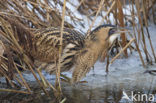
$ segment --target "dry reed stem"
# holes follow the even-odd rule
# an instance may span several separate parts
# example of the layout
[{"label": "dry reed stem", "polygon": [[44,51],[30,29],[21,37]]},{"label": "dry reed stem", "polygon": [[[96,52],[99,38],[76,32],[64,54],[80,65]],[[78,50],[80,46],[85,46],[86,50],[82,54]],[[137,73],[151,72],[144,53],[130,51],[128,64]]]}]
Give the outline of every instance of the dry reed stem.
[{"label": "dry reed stem", "polygon": [[24,78],[21,73],[16,66],[14,62],[14,66],[19,75],[25,86],[28,90],[30,93],[31,91],[31,90]]},{"label": "dry reed stem", "polygon": [[[14,62],[16,66],[17,66],[25,70],[28,70],[26,68]],[[8,58],[5,57],[0,55],[0,57],[8,61]]]},{"label": "dry reed stem", "polygon": [[113,9],[116,3],[116,0],[114,0],[111,6],[107,12],[106,13],[106,14],[102,19],[99,25],[101,25],[105,22],[104,21],[106,18],[110,13]]},{"label": "dry reed stem", "polygon": [[[120,27],[125,27],[124,20],[124,16],[122,8],[123,7],[120,0],[117,1],[117,5],[119,12],[117,18],[118,18]],[[121,33],[122,45],[123,48],[126,44],[127,39],[125,35],[125,33]],[[127,49],[125,49],[124,52],[126,59],[128,56]]]},{"label": "dry reed stem", "polygon": [[[135,0],[135,2],[137,10],[137,14],[139,21],[139,23],[141,27],[140,26],[142,36],[143,48],[146,58],[147,62],[151,61],[149,60],[148,51],[146,45],[145,36],[144,35],[143,24],[141,18],[140,14],[141,16],[140,9],[139,1],[137,0]],[[138,31],[138,33],[139,33],[139,32]]]},{"label": "dry reed stem", "polygon": [[61,91],[60,77],[60,72],[61,66],[60,68],[61,64],[61,59],[62,49],[62,45],[63,39],[62,41],[63,37],[63,32],[64,24],[64,20],[66,8],[66,0],[64,0],[62,11],[62,21],[61,26],[60,39],[60,43],[59,52],[59,56],[58,64],[57,67],[58,65],[57,69],[56,76],[57,81],[56,79],[57,82],[55,82],[59,84],[55,84],[59,86],[57,88],[60,93],[61,93],[62,89]]},{"label": "dry reed stem", "polygon": [[23,57],[25,62],[28,66],[28,67],[37,81],[41,88],[45,93],[46,95],[50,97],[49,94],[44,87],[40,81],[37,77],[34,70],[33,71],[32,67],[28,61],[29,60],[27,56],[25,54]]},{"label": "dry reed stem", "polygon": [[7,35],[11,38],[12,42],[17,49],[18,49],[21,54],[23,58],[23,59],[28,66],[28,67],[37,81],[38,82],[40,86],[47,95],[48,96],[49,96],[48,92],[46,90],[43,86],[42,84],[37,77],[35,73],[30,64],[31,64],[29,58],[25,55],[23,50],[20,45],[19,45],[17,41],[13,35],[13,31],[12,33],[9,28],[8,28],[4,22],[4,21],[1,17],[0,20],[3,26],[6,31]]},{"label": "dry reed stem", "polygon": [[4,70],[8,72],[7,65],[6,66],[5,62],[1,62],[1,66]]},{"label": "dry reed stem", "polygon": [[151,47],[152,53],[156,64],[156,57],[155,53],[152,42],[150,36],[148,28],[146,27],[147,32],[149,41]]},{"label": "dry reed stem", "polygon": [[22,83],[16,75],[14,75],[14,77],[18,82],[21,86],[25,87],[25,84],[24,86],[23,81]]},{"label": "dry reed stem", "polygon": [[[145,63],[140,50],[138,44],[136,40],[136,35],[135,37],[135,41],[134,42],[137,50],[139,54],[139,56],[141,60],[143,67],[145,67]],[[133,29],[134,31],[134,28]],[[135,33],[134,32],[134,34],[135,34]]]},{"label": "dry reed stem", "polygon": [[37,71],[40,77],[44,87],[47,88],[48,87],[46,82],[45,79],[45,78],[42,74],[41,69],[37,69]]},{"label": "dry reed stem", "polygon": [[0,68],[0,73],[3,74],[4,77],[8,80],[9,84],[13,87],[15,87],[14,83],[13,83],[7,74],[3,71],[1,65]]},{"label": "dry reed stem", "polygon": [[100,5],[97,12],[96,11],[96,15],[93,20],[91,25],[90,26],[88,32],[87,30],[87,35],[89,35],[93,26],[98,15],[101,10],[102,7],[105,1],[106,0],[101,0]]},{"label": "dry reed stem", "polygon": [[128,44],[115,56],[111,61],[110,64],[112,64],[124,51],[125,50],[128,48],[135,39],[136,38],[132,38],[129,42],[130,43],[126,43]]},{"label": "dry reed stem", "polygon": [[12,92],[19,93],[28,94],[32,94],[30,92],[22,91],[11,89],[0,89],[0,92]]},{"label": "dry reed stem", "polygon": [[156,64],[156,57],[153,46],[151,40],[148,28],[148,23],[145,9],[145,1],[143,0],[142,9],[143,7],[143,15],[145,22],[144,20],[146,29],[148,37],[148,38],[151,48],[155,62]]},{"label": "dry reed stem", "polygon": [[77,11],[78,9],[84,1],[85,0],[81,0],[79,4],[76,8]]},{"label": "dry reed stem", "polygon": [[137,40],[135,29],[136,26],[137,28],[135,21],[134,8],[134,0],[132,0],[132,10],[130,9],[131,10],[132,18],[132,25],[134,34],[135,40],[134,42],[137,50],[139,54],[139,56],[141,60],[143,67],[145,67],[145,63],[140,50],[138,45]]},{"label": "dry reed stem", "polygon": [[50,87],[50,89],[51,87],[53,91],[56,92],[57,92],[57,91],[51,83],[49,83],[49,82],[46,78],[45,80],[48,84]]},{"label": "dry reed stem", "polygon": [[65,103],[65,102],[67,98],[65,98],[59,103]]},{"label": "dry reed stem", "polygon": [[[0,56],[2,56],[4,54],[4,50],[5,48],[3,43],[0,39]],[[0,60],[1,62],[1,57]]]}]

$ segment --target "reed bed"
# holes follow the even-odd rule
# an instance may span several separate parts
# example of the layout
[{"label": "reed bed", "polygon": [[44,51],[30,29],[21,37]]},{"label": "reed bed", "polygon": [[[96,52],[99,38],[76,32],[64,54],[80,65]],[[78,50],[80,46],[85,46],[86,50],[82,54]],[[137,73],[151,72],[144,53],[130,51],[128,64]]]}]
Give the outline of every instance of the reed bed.
[{"label": "reed bed", "polygon": [[[67,3],[75,7],[75,11],[88,18],[88,22],[91,22],[87,32],[86,30],[86,35],[90,33],[95,24],[96,17],[102,17],[102,21],[95,25],[108,24],[113,24],[125,28],[132,27],[132,30],[128,30],[132,38],[129,41],[125,33],[121,33],[121,38],[114,43],[113,47],[117,50],[121,45],[122,50],[115,53],[116,56],[112,58],[111,62],[109,62],[109,54],[113,51],[107,51],[109,52],[102,55],[102,61],[105,61],[105,57],[107,60],[106,70],[108,73],[108,65],[118,58],[120,54],[124,54],[127,59],[129,55],[128,48],[134,50],[136,49],[139,54],[141,62],[144,67],[148,64],[156,63],[156,56],[155,51],[153,47],[153,43],[151,39],[148,27],[150,22],[154,22],[156,25],[156,20],[155,16],[156,14],[155,10],[156,2],[155,0],[78,0],[79,5],[75,5],[74,1],[68,0],[63,2],[60,0],[7,0],[1,0],[0,3],[0,58],[0,75],[5,77],[8,84],[14,88],[10,89],[0,89],[2,91],[21,93],[32,94],[33,92],[29,85],[23,76],[22,71],[18,69],[21,68],[25,71],[27,70],[31,72],[35,78],[38,83],[40,87],[46,95],[50,97],[46,88],[49,87],[53,90],[56,97],[58,97],[61,95],[60,72],[60,65],[58,65],[56,76],[56,84],[49,83],[43,75],[41,71],[36,71],[33,67],[33,63],[30,56],[27,52],[27,50],[31,49],[33,45],[31,43],[32,39],[31,35],[33,35],[34,31],[42,28],[53,27],[61,27],[61,39],[63,35],[63,27],[75,28],[75,25],[80,25],[81,27],[85,27],[82,23],[84,20],[76,16],[75,12],[73,12],[67,4]],[[13,81],[16,80],[21,86],[26,88],[25,92],[18,89]],[[60,42],[59,58],[61,56],[62,42]],[[149,42],[152,55],[147,48],[147,44]],[[123,9],[131,11],[127,16],[127,14]],[[65,19],[66,17],[70,17],[70,21]],[[15,62],[15,58],[19,60],[19,63]],[[134,42],[135,48],[130,44]],[[113,14],[113,20],[109,18]],[[39,74],[40,78],[37,77],[36,73]],[[67,99],[64,97],[62,103]],[[143,58],[142,53],[147,57]],[[25,35],[28,35],[28,38],[25,38]],[[142,48],[144,52],[140,52]],[[151,17],[148,15],[152,15]],[[18,74],[19,76],[15,75]]]}]

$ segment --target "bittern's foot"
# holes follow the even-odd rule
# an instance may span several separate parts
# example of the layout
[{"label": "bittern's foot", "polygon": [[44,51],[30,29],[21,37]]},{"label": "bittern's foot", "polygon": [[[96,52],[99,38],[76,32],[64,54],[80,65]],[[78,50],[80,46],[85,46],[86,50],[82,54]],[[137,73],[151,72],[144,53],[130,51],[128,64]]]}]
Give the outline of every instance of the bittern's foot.
[{"label": "bittern's foot", "polygon": [[59,76],[64,77],[60,79],[64,82],[66,82],[70,84],[74,84],[85,83],[89,83],[86,81],[80,81],[76,83],[74,83],[72,82],[72,78],[70,78],[62,74]]},{"label": "bittern's foot", "polygon": [[78,81],[80,82],[76,82],[79,83],[89,83],[86,81]]},{"label": "bittern's foot", "polygon": [[62,74],[59,75],[62,77],[64,77],[60,79],[64,82],[66,82],[71,84],[71,78],[68,77]]}]

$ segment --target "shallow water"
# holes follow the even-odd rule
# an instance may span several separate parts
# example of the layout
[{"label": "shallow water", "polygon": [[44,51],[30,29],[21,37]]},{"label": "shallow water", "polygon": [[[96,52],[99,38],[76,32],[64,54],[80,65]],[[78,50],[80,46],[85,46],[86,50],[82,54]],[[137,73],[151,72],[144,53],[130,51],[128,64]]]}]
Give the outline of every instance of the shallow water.
[{"label": "shallow water", "polygon": [[[138,102],[139,98],[141,103],[143,103],[141,100],[142,98],[144,102],[145,102],[146,98],[148,101],[150,97],[150,94],[154,95],[155,99],[153,103],[156,102],[156,76],[145,73],[144,72],[146,69],[142,68],[142,66],[138,66],[135,68],[126,68],[128,69],[119,68],[113,69],[113,65],[109,68],[111,69],[109,73],[109,74],[104,73],[105,70],[103,69],[99,69],[100,71],[99,72],[95,72],[99,70],[97,70],[91,71],[84,80],[88,81],[88,83],[82,83],[72,86],[66,83],[62,82],[63,96],[67,98],[66,102],[64,103],[132,103],[131,98],[132,100],[132,92],[135,96],[135,98]],[[54,99],[53,94],[51,90],[49,92],[52,97],[50,100],[45,94],[44,94],[35,81],[29,79],[27,76],[30,76],[30,74],[26,74],[23,76],[26,76],[28,80],[30,85],[36,93],[32,95],[28,95],[15,93],[9,93],[3,92],[5,93],[0,93],[0,102],[5,103],[15,103],[19,102],[24,103],[30,102],[28,103],[54,103]],[[43,73],[47,78],[50,82],[54,82],[55,77],[47,74],[48,73]],[[105,64],[99,63],[96,63],[95,68],[101,67]],[[152,65],[154,66],[150,66],[147,68],[148,70],[152,69],[152,70],[156,68],[156,65]],[[125,93],[131,99],[125,99],[123,98]],[[144,93],[148,96],[147,97],[141,98],[141,97]],[[126,63],[124,64],[123,62],[123,65],[127,65]],[[64,74],[68,75],[68,72]]]}]

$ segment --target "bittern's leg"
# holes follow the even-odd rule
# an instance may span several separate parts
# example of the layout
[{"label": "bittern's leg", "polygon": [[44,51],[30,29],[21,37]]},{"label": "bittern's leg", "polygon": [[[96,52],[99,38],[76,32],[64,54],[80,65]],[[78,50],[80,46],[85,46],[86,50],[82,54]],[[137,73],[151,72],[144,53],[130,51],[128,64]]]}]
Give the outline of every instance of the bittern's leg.
[{"label": "bittern's leg", "polygon": [[95,72],[94,65],[92,66],[93,70],[93,76],[95,76]]},{"label": "bittern's leg", "polygon": [[107,60],[106,69],[106,73],[108,73],[109,63],[109,54],[107,52]]}]

